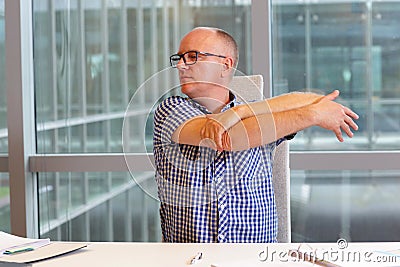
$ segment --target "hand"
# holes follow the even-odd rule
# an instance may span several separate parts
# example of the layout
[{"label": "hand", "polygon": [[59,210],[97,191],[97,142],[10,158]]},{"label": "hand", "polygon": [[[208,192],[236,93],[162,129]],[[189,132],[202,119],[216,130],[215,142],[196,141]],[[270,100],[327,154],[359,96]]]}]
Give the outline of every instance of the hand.
[{"label": "hand", "polygon": [[216,114],[208,114],[206,121],[200,133],[202,139],[209,139],[213,141],[215,145],[217,150],[222,151],[231,145],[226,144],[226,140],[230,138],[227,135],[227,131],[235,124],[240,121],[240,119],[233,110],[228,110],[224,112]]},{"label": "hand", "polygon": [[353,137],[354,135],[351,129],[358,130],[358,125],[353,121],[359,118],[359,116],[349,108],[333,101],[338,97],[340,92],[336,90],[331,93],[325,96],[318,101],[312,105],[315,109],[316,114],[317,118],[317,125],[321,127],[334,132],[337,138],[341,142],[345,141],[343,140],[342,129],[349,137]]}]

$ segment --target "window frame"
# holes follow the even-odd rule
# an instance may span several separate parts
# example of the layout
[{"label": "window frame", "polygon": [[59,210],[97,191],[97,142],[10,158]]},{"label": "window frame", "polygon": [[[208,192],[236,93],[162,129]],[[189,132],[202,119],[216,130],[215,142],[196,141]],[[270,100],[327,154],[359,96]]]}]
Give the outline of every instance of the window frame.
[{"label": "window frame", "polygon": [[10,211],[11,229],[12,233],[23,236],[38,237],[38,226],[37,183],[36,174],[29,171],[28,164],[29,156],[35,153],[36,142],[34,121],[33,72],[33,46],[32,23],[32,1],[21,1],[5,0],[5,44],[6,58],[5,69],[6,73],[7,114],[8,140],[9,149],[8,156],[8,164],[10,195]]}]

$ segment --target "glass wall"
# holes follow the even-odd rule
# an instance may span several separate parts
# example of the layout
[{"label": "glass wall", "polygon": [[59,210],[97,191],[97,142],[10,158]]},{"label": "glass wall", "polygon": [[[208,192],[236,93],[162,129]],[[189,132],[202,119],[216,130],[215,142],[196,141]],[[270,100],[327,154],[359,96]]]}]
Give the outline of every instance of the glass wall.
[{"label": "glass wall", "polygon": [[158,212],[158,203],[153,197],[141,189],[148,186],[145,183],[152,183],[153,172],[143,173],[132,173],[137,181],[143,181],[141,187],[137,185],[126,172],[122,173],[115,172],[111,173],[77,173],[44,173],[39,176],[40,235],[49,237],[53,240],[98,241],[160,241],[161,236]]},{"label": "glass wall", "polygon": [[[173,83],[160,83],[158,87],[145,92],[138,90],[150,76],[169,69],[169,55],[177,51],[180,39],[184,34],[195,26],[215,26],[220,27],[232,33],[240,45],[242,61],[238,68],[243,72],[250,72],[251,61],[247,59],[250,52],[250,3],[237,5],[231,1],[191,1],[103,1],[99,0],[83,1],[60,1],[34,0],[35,86],[37,115],[38,153],[122,152],[121,131],[126,109],[130,100],[134,102],[137,122],[143,130],[148,105],[152,106],[166,90]],[[170,69],[168,78],[172,80],[176,79],[177,73]]]},{"label": "glass wall", "polygon": [[[79,153],[142,152],[151,151],[152,141],[152,117],[149,111],[165,93],[176,87],[177,71],[169,67],[169,56],[177,51],[180,38],[195,26],[217,26],[233,34],[240,46],[240,71],[251,73],[251,26],[250,1],[237,1],[119,0],[115,1],[97,0],[33,0],[34,16],[35,96],[36,100],[37,142],[38,153],[46,154]],[[148,195],[148,190],[154,190],[154,173],[137,173],[133,166],[133,173],[39,173],[40,236],[50,236],[53,240],[160,241],[160,225],[158,221],[158,201]],[[127,134],[124,138],[124,150],[122,144],[122,134],[123,126]],[[155,84],[147,80],[155,74]],[[137,181],[148,185],[137,187]]]},{"label": "glass wall", "polygon": [[309,150],[377,150],[386,149],[391,150],[400,148],[400,86],[400,23],[400,1],[341,1],[333,0],[316,2],[306,1],[301,4],[297,1],[272,0],[274,21],[273,27],[274,83],[274,94],[298,90],[314,91],[328,93],[335,89],[340,89],[341,93],[339,101],[348,105],[362,117],[358,121],[360,128],[353,140],[339,144],[331,133],[318,129],[311,129],[299,135],[292,144],[292,149]]},{"label": "glass wall", "polygon": [[[318,1],[272,0],[273,18],[273,69],[274,95],[294,91],[312,91],[326,94],[335,89],[340,89],[341,93],[339,101],[350,107],[360,115],[358,122],[360,128],[353,139],[346,138],[344,143],[339,143],[333,133],[317,128],[312,128],[302,132],[291,142],[291,149],[300,151],[321,150],[337,150],[341,151],[362,150],[400,150],[400,52],[400,1],[348,1],[336,0]],[[398,240],[399,236],[395,234],[399,230],[400,218],[394,214],[395,205],[398,201],[398,190],[396,184],[399,180],[399,172],[357,171],[334,172],[327,170],[322,172],[308,171],[293,171],[291,176],[292,190],[292,238],[294,242],[311,241],[334,241],[341,237],[356,241],[391,241]]]},{"label": "glass wall", "polygon": [[400,218],[398,210],[398,204],[400,200],[398,185],[400,177],[400,171],[292,171],[291,196],[292,242],[333,242],[343,237],[348,241],[363,242],[386,241],[398,241],[400,237]]},{"label": "glass wall", "polygon": [[[0,155],[3,153],[7,153],[8,149],[7,128],[7,112],[6,104],[7,106],[6,97],[5,70],[5,32],[4,1],[0,0]],[[0,231],[10,231],[10,216],[9,183],[8,174],[0,172]],[[0,161],[2,160],[0,157]]]}]

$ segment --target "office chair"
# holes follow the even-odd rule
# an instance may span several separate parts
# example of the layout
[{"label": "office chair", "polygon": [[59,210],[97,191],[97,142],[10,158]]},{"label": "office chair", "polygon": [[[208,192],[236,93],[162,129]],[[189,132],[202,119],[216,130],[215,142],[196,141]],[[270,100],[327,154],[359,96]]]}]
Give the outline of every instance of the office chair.
[{"label": "office chair", "polygon": [[[285,141],[276,148],[274,156],[273,169],[273,184],[274,188],[278,219],[278,228],[277,241],[283,243],[291,243],[291,231],[290,208],[290,181],[289,158],[289,145],[287,141]],[[262,75],[252,75],[248,76],[235,76],[230,84],[230,88],[240,101],[246,101],[261,100],[263,97],[262,90],[263,92],[263,79]]]}]

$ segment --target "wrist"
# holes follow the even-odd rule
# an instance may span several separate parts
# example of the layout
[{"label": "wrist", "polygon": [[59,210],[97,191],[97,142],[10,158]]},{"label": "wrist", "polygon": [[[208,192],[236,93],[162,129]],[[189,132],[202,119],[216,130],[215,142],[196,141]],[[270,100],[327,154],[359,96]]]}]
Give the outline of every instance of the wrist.
[{"label": "wrist", "polygon": [[319,117],[317,111],[315,107],[315,104],[311,104],[302,108],[303,110],[303,114],[305,114],[306,115],[302,118],[309,122],[310,127],[311,126],[317,126],[320,124]]}]

